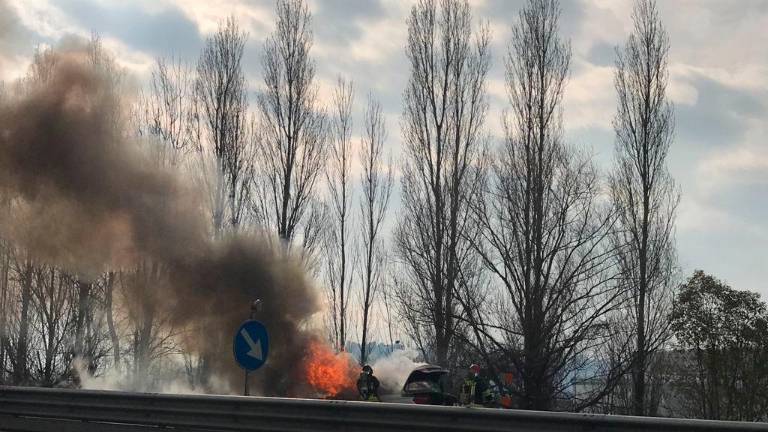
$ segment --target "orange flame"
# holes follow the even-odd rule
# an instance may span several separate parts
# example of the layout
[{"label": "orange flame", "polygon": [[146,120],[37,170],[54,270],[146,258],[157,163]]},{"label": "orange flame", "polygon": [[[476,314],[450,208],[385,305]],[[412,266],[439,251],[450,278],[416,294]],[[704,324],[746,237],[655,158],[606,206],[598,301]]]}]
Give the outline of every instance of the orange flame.
[{"label": "orange flame", "polygon": [[345,391],[355,391],[358,372],[357,368],[351,356],[347,353],[334,353],[330,347],[318,341],[313,341],[310,343],[305,365],[307,380],[314,389],[326,397],[335,397]]}]

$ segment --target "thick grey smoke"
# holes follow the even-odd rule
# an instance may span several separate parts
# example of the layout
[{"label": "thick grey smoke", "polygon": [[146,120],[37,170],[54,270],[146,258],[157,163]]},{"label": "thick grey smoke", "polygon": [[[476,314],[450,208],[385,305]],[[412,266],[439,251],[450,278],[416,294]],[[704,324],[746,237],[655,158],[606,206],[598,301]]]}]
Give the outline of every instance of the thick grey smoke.
[{"label": "thick grey smoke", "polygon": [[316,295],[296,262],[253,237],[233,236],[217,241],[211,240],[200,201],[179,172],[161,168],[147,159],[116,125],[114,114],[122,109],[109,88],[106,78],[86,60],[87,53],[69,50],[58,54],[53,75],[30,88],[24,95],[0,105],[0,191],[10,209],[2,212],[2,234],[39,261],[57,264],[88,280],[108,269],[130,269],[141,260],[159,263],[164,270],[163,282],[154,287],[159,311],[181,327],[194,329],[185,340],[187,348],[207,359],[211,371],[230,380],[233,388],[239,388],[243,376],[232,360],[231,342],[236,328],[248,314],[250,301],[260,297],[265,305],[259,317],[273,333],[268,364],[257,376],[263,393],[274,395],[302,395],[301,363],[308,335],[299,326],[317,310]]}]

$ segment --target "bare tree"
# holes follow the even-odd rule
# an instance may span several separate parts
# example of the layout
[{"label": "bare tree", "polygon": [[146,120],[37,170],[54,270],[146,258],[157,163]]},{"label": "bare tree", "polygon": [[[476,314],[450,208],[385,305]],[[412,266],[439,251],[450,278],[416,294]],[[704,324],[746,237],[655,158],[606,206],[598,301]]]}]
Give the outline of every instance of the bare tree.
[{"label": "bare tree", "polygon": [[[241,31],[235,17],[231,16],[219,25],[217,32],[207,40],[198,60],[194,90],[194,101],[191,107],[192,122],[190,135],[195,147],[200,183],[211,214],[211,224],[214,236],[224,235],[228,230],[237,231],[250,213],[253,186],[254,140],[253,120],[248,117],[247,85],[241,62],[247,37],[246,33]],[[153,357],[155,336],[161,336],[147,320],[152,314],[142,312],[140,322],[144,321],[135,334],[133,345],[136,351],[134,370],[141,373]],[[196,380],[191,385],[211,390],[211,358],[190,359],[197,369],[188,375]]]},{"label": "bare tree", "polygon": [[[361,276],[362,280],[361,364],[366,364],[368,356],[368,336],[370,332],[370,317],[375,299],[383,284],[385,253],[381,231],[392,191],[392,171],[391,164],[385,167],[383,159],[383,147],[387,132],[380,103],[370,94],[364,120],[364,132],[361,145],[360,162],[362,169],[362,199],[360,207],[363,263]],[[390,345],[392,339],[390,330]]]},{"label": "bare tree", "polygon": [[171,322],[170,317],[162,315],[158,308],[159,298],[165,278],[166,270],[163,265],[155,262],[145,261],[140,263],[134,271],[120,273],[119,283],[120,289],[120,306],[127,313],[126,327],[129,341],[128,346],[129,363],[132,380],[131,384],[136,388],[146,388],[151,385],[151,371],[155,361],[178,350],[173,338],[178,334]]},{"label": "bare tree", "polygon": [[[246,84],[241,62],[247,35],[241,31],[234,16],[220,24],[216,33],[207,39],[198,61],[195,88],[197,131],[194,135],[203,174],[203,184],[212,214],[213,233],[218,236],[225,229],[238,229],[249,205],[252,180],[252,144],[247,113],[247,101]],[[178,148],[181,141],[171,143]]]},{"label": "bare tree", "polygon": [[180,158],[197,142],[194,125],[196,112],[194,104],[195,100],[195,83],[192,72],[180,60],[157,58],[151,75],[148,92],[142,93],[139,103],[139,122],[138,126],[140,134],[156,138],[161,144],[156,146],[157,159],[161,166],[173,166],[181,162]]},{"label": "bare tree", "polygon": [[[211,201],[212,219],[224,224],[224,212],[231,214],[233,207],[228,207],[232,183],[226,181],[242,175],[242,170],[228,176],[228,158],[238,159],[247,152],[241,147],[247,145],[241,136],[231,137],[228,133],[243,134],[242,128],[244,88],[229,90],[227,86],[244,86],[237,57],[244,43],[244,34],[238,33],[235,22],[230,20],[209,40],[198,65],[198,73],[202,72],[206,79],[218,79],[218,83],[200,83],[181,61],[158,58],[152,71],[149,90],[140,97],[137,128],[140,135],[150,138],[148,147],[159,170],[181,165],[188,150],[196,151],[194,162],[202,164],[203,172],[200,178]],[[162,264],[143,259],[134,269],[104,275],[101,280],[109,310],[107,318],[115,366],[120,367],[120,339],[112,311],[116,284],[122,296],[121,306],[127,313],[126,326],[130,334],[127,349],[133,377],[142,377],[148,374],[156,341],[165,330],[161,328],[164,321],[157,316],[158,290],[162,289],[167,276]],[[237,216],[225,222],[230,225],[239,220]],[[145,386],[146,382],[134,381],[134,386]],[[223,225],[214,225],[215,233],[222,229]],[[210,173],[208,164],[214,165],[214,172]]]},{"label": "bare tree", "polygon": [[676,263],[673,228],[679,195],[674,182],[666,169],[666,158],[674,133],[673,107],[666,97],[669,39],[659,17],[655,2],[651,0],[637,0],[633,11],[634,28],[623,50],[617,50],[615,85],[618,96],[618,108],[613,123],[616,135],[616,165],[611,178],[611,194],[619,213],[619,222],[613,239],[620,248],[618,265],[622,274],[622,281],[628,290],[630,303],[625,319],[633,323],[631,336],[634,340],[632,374],[632,412],[636,415],[648,414],[646,379],[649,363],[654,354],[668,339],[673,276]]},{"label": "bare tree", "polygon": [[305,215],[303,224],[300,227],[299,234],[295,238],[301,238],[300,248],[298,254],[301,258],[305,269],[316,278],[319,274],[320,270],[323,259],[318,252],[325,243],[328,235],[327,231],[331,225],[331,212],[329,204],[320,197],[314,196],[308,202],[307,215]]},{"label": "bare tree", "polygon": [[69,365],[66,356],[65,344],[69,338],[68,332],[72,329],[74,315],[77,308],[70,307],[73,292],[71,288],[74,284],[74,280],[54,267],[46,266],[41,266],[34,269],[32,292],[33,308],[37,316],[35,330],[39,335],[40,349],[37,349],[32,362],[36,370],[37,381],[44,386],[52,386],[67,374]]},{"label": "bare tree", "polygon": [[[11,308],[12,297],[11,293],[10,280],[12,245],[4,239],[0,237],[0,385],[5,384],[7,380],[6,374],[8,363],[9,329],[9,323]],[[0,109],[4,102],[8,92],[5,82],[0,81]],[[8,212],[9,200],[6,196],[0,196],[0,212]]]},{"label": "bare tree", "polygon": [[[37,382],[44,385],[52,385],[55,381],[69,377],[73,359],[77,357],[84,359],[89,369],[94,370],[99,364],[102,349],[100,328],[99,293],[93,290],[90,282],[73,280],[72,276],[64,274],[59,268],[33,261],[29,252],[15,250],[8,244],[4,244],[4,258],[9,267],[4,270],[4,277],[9,276],[9,270],[13,267],[15,278],[7,278],[2,293],[3,312],[1,329],[0,368],[11,373],[13,382],[20,383]],[[55,75],[61,55],[58,50],[49,47],[36,50],[27,74],[14,89],[21,93],[35,90]],[[99,37],[95,35],[87,43],[87,60],[109,84],[106,88],[118,99],[123,89],[123,73],[102,47]],[[105,114],[119,127],[123,124],[118,103],[113,111]],[[19,205],[15,202],[4,200],[3,207]]]},{"label": "bare tree", "polygon": [[380,321],[385,324],[385,335],[388,341],[390,348],[390,352],[393,352],[400,340],[396,336],[399,329],[402,329],[402,326],[398,325],[396,313],[395,301],[396,299],[393,295],[394,288],[391,283],[383,282],[380,290],[382,307],[380,310]]},{"label": "bare tree", "polygon": [[162,277],[162,270],[160,264],[144,262],[139,264],[138,268],[131,272],[121,272],[121,280],[122,292],[124,296],[122,304],[128,314],[128,325],[131,334],[130,349],[133,363],[132,373],[136,381],[143,379],[147,374],[150,366],[151,348],[159,328],[157,321],[161,320],[156,309],[158,284]]},{"label": "bare tree", "polygon": [[[69,286],[74,290],[75,299],[71,301],[71,307],[75,308],[72,331],[74,335],[69,348],[70,362],[76,360],[90,373],[95,373],[105,355],[102,306],[103,294],[94,284],[90,278],[77,280]],[[92,67],[100,72],[100,76],[107,82],[105,88],[118,103],[113,104],[105,116],[116,130],[125,132],[126,118],[120,102],[126,93],[124,72],[117,64],[114,57],[103,47],[100,36],[93,34],[87,44],[88,54],[88,60]],[[46,80],[55,72],[55,60],[58,56],[55,50],[49,49],[49,53],[54,60],[48,67]],[[41,62],[41,69],[45,69],[45,62]]]},{"label": "bare tree", "polygon": [[326,173],[326,177],[330,193],[330,203],[333,222],[327,240],[326,250],[327,276],[330,291],[329,295],[332,317],[333,337],[334,347],[340,351],[344,351],[347,338],[348,320],[348,309],[354,269],[353,257],[348,253],[351,245],[350,236],[351,216],[349,212],[353,196],[350,182],[352,154],[351,144],[352,122],[351,112],[354,98],[353,84],[340,77],[334,93],[331,123],[331,142]]},{"label": "bare tree", "polygon": [[[8,356],[10,315],[12,310],[11,304],[13,299],[10,282],[11,269],[13,249],[7,241],[0,239],[0,383],[5,383],[7,379],[6,373],[8,364]],[[7,200],[2,198],[3,206],[2,211],[7,211]]]},{"label": "bare tree", "polygon": [[104,294],[104,311],[106,315],[107,329],[109,335],[112,354],[112,364],[115,369],[119,370],[121,366],[121,349],[120,340],[114,314],[114,295],[116,282],[118,273],[110,270],[101,276],[99,282],[103,286]]},{"label": "bare tree", "polygon": [[324,211],[315,199],[315,186],[324,169],[326,158],[326,116],[318,106],[317,89],[314,83],[315,67],[309,53],[312,44],[311,15],[304,0],[278,0],[276,8],[277,16],[277,28],[265,43],[262,61],[264,70],[264,88],[258,98],[260,133],[258,159],[260,175],[256,179],[258,194],[255,210],[266,229],[274,230],[283,242],[291,244],[302,232],[309,235],[301,239],[306,249],[314,249],[320,239],[317,235]]},{"label": "bare tree", "polygon": [[[604,321],[620,300],[612,276],[612,251],[607,242],[615,217],[600,201],[600,180],[589,155],[565,144],[562,137],[562,99],[568,76],[571,53],[569,44],[558,35],[560,9],[559,0],[529,0],[512,29],[512,37],[507,57],[506,74],[511,113],[505,120],[505,140],[492,164],[483,200],[477,201],[475,222],[483,228],[477,251],[501,288],[498,294],[483,309],[467,300],[468,310],[487,310],[484,316],[473,316],[472,326],[477,332],[478,346],[495,370],[516,372],[521,408],[543,410],[553,409],[557,400],[566,398],[574,376],[596,369],[599,364],[591,359],[597,346],[605,342]],[[580,396],[575,409],[594,403],[602,391]],[[607,377],[613,380],[620,375],[615,371]]]},{"label": "bare tree", "polygon": [[[0,386],[6,382],[6,371],[8,362],[7,358],[8,352],[8,333],[9,316],[11,309],[10,303],[12,299],[9,284],[9,278],[11,266],[11,245],[5,240],[0,237]],[[3,104],[7,90],[4,82],[0,80],[0,107]],[[7,211],[8,201],[3,195],[0,199],[1,206],[0,211],[4,212]]]},{"label": "bare tree", "polygon": [[125,127],[128,123],[125,120],[125,113],[123,107],[126,101],[126,97],[129,93],[127,90],[125,71],[117,63],[113,55],[103,47],[101,38],[98,34],[94,33],[89,40],[87,45],[89,57],[88,59],[94,69],[99,71],[101,78],[106,81],[105,91],[110,92],[110,97],[117,102],[109,108],[109,112],[105,113],[104,118],[111,122],[116,130],[125,132]]},{"label": "bare tree", "polygon": [[87,281],[78,281],[74,284],[76,311],[73,332],[74,332],[73,351],[74,358],[82,358],[86,355],[85,344],[85,335],[88,328],[91,325],[93,316],[92,311],[92,283]]},{"label": "bare tree", "polygon": [[406,52],[410,65],[410,77],[404,93],[403,135],[405,156],[402,166],[403,217],[399,221],[395,234],[396,248],[405,270],[404,283],[398,293],[402,314],[406,317],[411,337],[418,341],[425,356],[429,361],[448,366],[452,355],[454,337],[459,323],[454,317],[460,313],[455,297],[464,272],[472,265],[471,248],[465,238],[465,231],[474,228],[469,225],[468,198],[474,194],[478,183],[477,163],[485,149],[485,138],[482,130],[487,110],[485,80],[489,66],[489,33],[486,27],[473,28],[469,3],[464,0],[421,0],[412,8],[408,21],[408,38]]},{"label": "bare tree", "polygon": [[[70,283],[72,300],[69,306],[75,310],[70,312],[73,316],[73,325],[72,332],[74,336],[69,347],[68,358],[71,373],[76,374],[83,371],[93,376],[102,368],[105,358],[109,355],[108,338],[105,319],[103,296],[105,292],[94,282],[81,280],[74,278],[74,282]],[[72,377],[77,379],[76,375]]]},{"label": "bare tree", "polygon": [[[157,59],[151,77],[148,91],[141,95],[138,108],[137,129],[140,136],[147,138],[147,150],[159,170],[181,166],[188,162],[197,170],[198,177],[194,178],[201,185],[211,216],[213,235],[220,235],[227,230],[237,230],[243,221],[249,199],[252,137],[248,120],[245,81],[240,63],[247,35],[240,31],[233,17],[219,26],[218,32],[208,39],[197,64],[197,77],[179,60]],[[115,368],[123,366],[131,378],[130,384],[137,389],[152,389],[151,371],[157,367],[167,355],[178,350],[173,338],[179,334],[159,312],[158,304],[168,277],[168,269],[161,263],[143,258],[134,268],[103,275],[99,282],[104,291],[109,337],[112,342],[112,356]],[[204,368],[198,371],[200,382],[192,383],[207,385],[210,371]],[[119,326],[112,312],[114,303],[123,315]],[[192,158],[186,158],[190,151]]]},{"label": "bare tree", "polygon": [[[14,384],[20,384],[29,383],[31,379],[29,356],[32,346],[31,339],[34,330],[31,325],[34,315],[33,292],[35,265],[24,251],[17,251],[9,247],[9,262],[13,276],[10,282],[14,282],[16,290],[11,290],[9,285],[5,287],[7,297],[5,301],[6,305],[3,312],[5,324],[3,349],[7,360],[6,370],[10,373],[10,381]],[[19,83],[16,90],[21,92],[30,91],[46,81],[51,77],[57,61],[57,57],[52,48],[42,48],[38,47],[35,52],[27,74]],[[15,206],[14,201],[6,201],[7,206]]]},{"label": "bare tree", "polygon": [[31,312],[33,275],[34,268],[31,261],[24,255],[20,260],[17,255],[14,265],[15,274],[19,289],[18,298],[19,302],[15,337],[13,341],[8,340],[8,348],[10,356],[10,362],[12,378],[12,384],[18,385],[28,383],[30,379],[29,365],[30,339],[30,327],[32,311]]}]

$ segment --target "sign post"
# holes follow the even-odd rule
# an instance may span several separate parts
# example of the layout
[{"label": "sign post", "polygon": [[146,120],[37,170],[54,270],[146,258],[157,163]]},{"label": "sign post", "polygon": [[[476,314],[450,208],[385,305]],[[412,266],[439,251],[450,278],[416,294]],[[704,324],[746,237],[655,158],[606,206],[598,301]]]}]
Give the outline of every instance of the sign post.
[{"label": "sign post", "polygon": [[236,361],[245,372],[244,395],[248,396],[248,375],[250,371],[255,370],[263,366],[267,359],[269,344],[269,340],[267,331],[264,325],[260,322],[254,319],[261,305],[261,300],[253,301],[251,309],[251,319],[245,321],[238,329],[233,340],[233,352]]}]

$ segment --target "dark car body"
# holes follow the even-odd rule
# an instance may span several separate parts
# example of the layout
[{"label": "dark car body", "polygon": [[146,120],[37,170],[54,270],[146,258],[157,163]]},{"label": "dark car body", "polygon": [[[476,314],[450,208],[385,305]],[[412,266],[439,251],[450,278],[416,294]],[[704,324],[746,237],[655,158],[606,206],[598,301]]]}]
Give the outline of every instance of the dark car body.
[{"label": "dark car body", "polygon": [[403,397],[408,397],[412,398],[414,403],[420,404],[437,405],[454,405],[456,402],[456,396],[450,393],[449,371],[439,366],[433,365],[424,365],[413,370],[408,377],[405,382],[401,393]]}]

